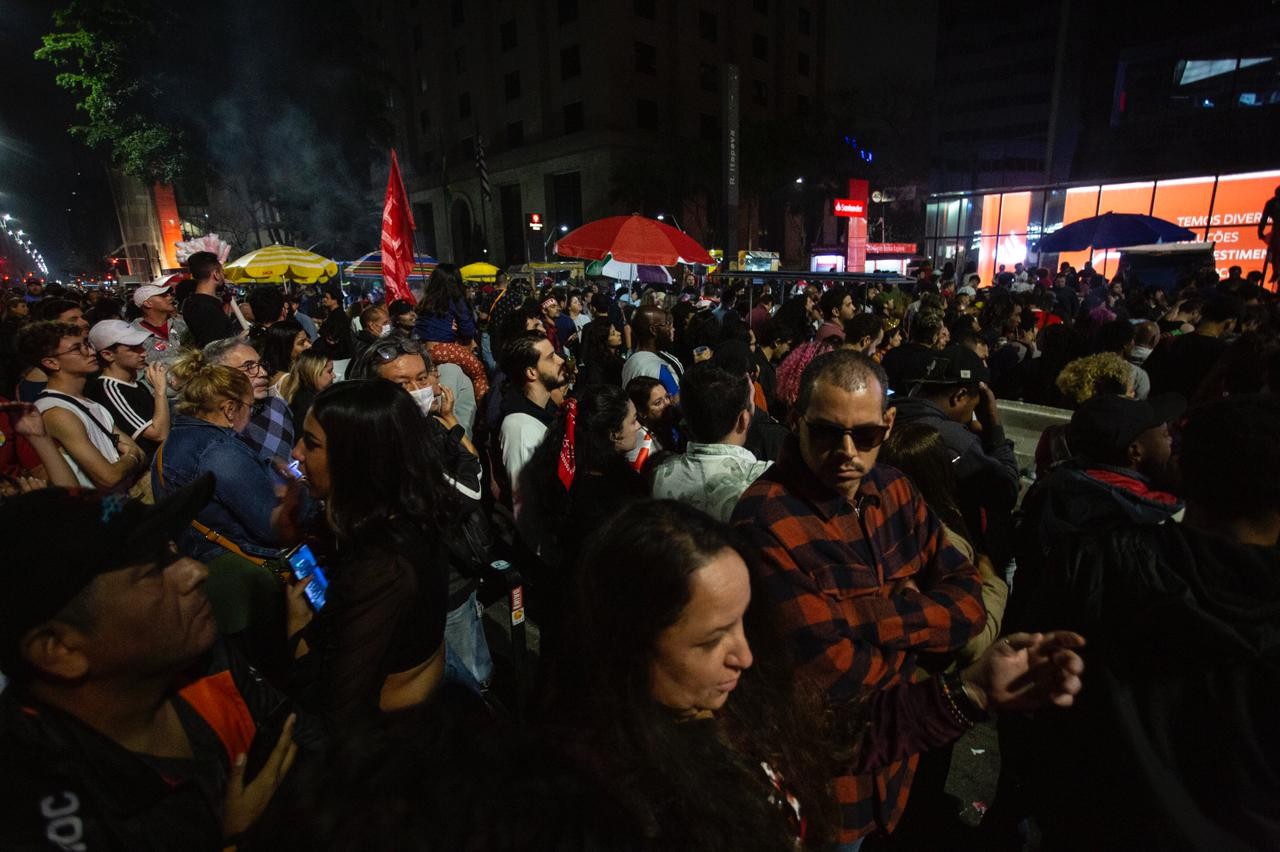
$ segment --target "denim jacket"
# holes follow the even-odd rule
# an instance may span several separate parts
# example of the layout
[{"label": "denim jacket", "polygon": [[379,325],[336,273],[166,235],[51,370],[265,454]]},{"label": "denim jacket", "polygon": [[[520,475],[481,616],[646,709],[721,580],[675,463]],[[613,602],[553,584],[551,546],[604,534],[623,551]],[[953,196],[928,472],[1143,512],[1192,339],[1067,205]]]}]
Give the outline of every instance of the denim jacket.
[{"label": "denim jacket", "polygon": [[[208,472],[215,473],[216,483],[213,499],[198,513],[196,520],[239,545],[246,553],[257,556],[274,556],[279,550],[278,538],[271,524],[271,516],[278,503],[268,467],[232,430],[195,417],[180,415],[175,418],[168,437],[152,464],[152,485],[157,499],[167,495]],[[221,556],[225,550],[189,527],[178,542],[179,550],[193,557],[205,561]],[[163,483],[158,467],[163,462]]]},{"label": "denim jacket", "polygon": [[[479,335],[471,309],[464,300],[455,300],[450,303],[448,312],[438,314],[423,311],[419,316],[414,329],[414,336],[425,342],[467,342],[477,339]],[[456,322],[456,333],[454,329]]]}]

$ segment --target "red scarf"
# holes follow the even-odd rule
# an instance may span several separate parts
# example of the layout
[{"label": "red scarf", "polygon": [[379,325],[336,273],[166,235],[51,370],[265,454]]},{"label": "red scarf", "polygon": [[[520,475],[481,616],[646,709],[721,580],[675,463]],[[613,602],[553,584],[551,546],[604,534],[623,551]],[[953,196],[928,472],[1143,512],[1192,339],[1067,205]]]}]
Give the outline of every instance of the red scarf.
[{"label": "red scarf", "polygon": [[560,451],[557,471],[560,480],[567,491],[571,488],[576,471],[576,460],[575,456],[577,399],[571,398],[566,401],[564,408],[565,424],[565,432]]}]

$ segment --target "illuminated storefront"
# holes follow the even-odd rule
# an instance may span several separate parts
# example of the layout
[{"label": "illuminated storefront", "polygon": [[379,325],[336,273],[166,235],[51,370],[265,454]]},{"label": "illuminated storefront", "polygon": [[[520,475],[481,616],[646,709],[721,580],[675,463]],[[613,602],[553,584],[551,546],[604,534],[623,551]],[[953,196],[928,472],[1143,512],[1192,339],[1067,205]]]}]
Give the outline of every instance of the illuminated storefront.
[{"label": "illuminated storefront", "polygon": [[1016,263],[1053,269],[1065,261],[1078,268],[1091,259],[1094,268],[1107,275],[1115,273],[1119,251],[1073,252],[1042,255],[1037,248],[1041,237],[1075,221],[1108,212],[1148,214],[1177,223],[1193,231],[1197,239],[1214,242],[1218,273],[1225,277],[1230,266],[1240,266],[1245,272],[1262,271],[1267,247],[1257,234],[1262,208],[1280,185],[1280,170],[1253,173],[1080,186],[1056,185],[1005,192],[934,195],[926,205],[925,252],[939,265],[953,261],[960,270],[968,261],[974,261],[984,282],[990,282],[1001,264],[1011,271]]}]

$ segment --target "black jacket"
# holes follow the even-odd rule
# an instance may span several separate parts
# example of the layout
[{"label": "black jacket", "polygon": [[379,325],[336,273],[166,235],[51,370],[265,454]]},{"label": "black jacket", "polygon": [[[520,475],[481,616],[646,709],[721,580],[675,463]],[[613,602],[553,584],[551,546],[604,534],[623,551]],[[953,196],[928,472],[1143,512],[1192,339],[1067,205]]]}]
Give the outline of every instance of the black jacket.
[{"label": "black jacket", "polygon": [[[283,722],[286,700],[241,659],[220,644],[213,649],[201,676],[173,699],[196,758],[188,762],[144,759],[64,712],[31,701],[14,685],[0,697],[0,848],[7,850],[85,849],[90,850],[218,850],[223,847],[222,810],[231,760],[248,749],[259,725],[269,738],[279,737],[279,728],[266,721]],[[322,746],[318,725],[300,715],[294,730],[294,740],[310,754]]]},{"label": "black jacket", "polygon": [[1249,546],[1176,523],[1119,530],[1078,540],[1047,578],[1032,615],[1040,622],[1086,635],[1084,689],[1071,711],[1040,714],[1032,731],[1029,787],[1048,850],[1280,850],[1280,548]]}]

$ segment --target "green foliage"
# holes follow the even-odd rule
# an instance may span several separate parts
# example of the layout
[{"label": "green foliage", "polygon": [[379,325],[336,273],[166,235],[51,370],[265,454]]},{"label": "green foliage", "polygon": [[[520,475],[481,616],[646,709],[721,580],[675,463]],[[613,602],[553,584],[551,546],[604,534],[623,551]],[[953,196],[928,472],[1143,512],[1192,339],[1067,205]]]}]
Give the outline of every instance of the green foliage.
[{"label": "green foliage", "polygon": [[136,73],[140,47],[157,34],[155,23],[161,10],[147,0],[75,0],[52,14],[56,30],[43,36],[35,57],[49,62],[59,70],[55,78],[56,84],[79,97],[76,107],[85,117],[85,123],[70,127],[71,134],[93,148],[107,151],[114,165],[146,182],[171,183],[183,174],[188,158],[185,136],[182,130],[165,124],[139,110],[140,102],[158,93],[153,82]]}]

